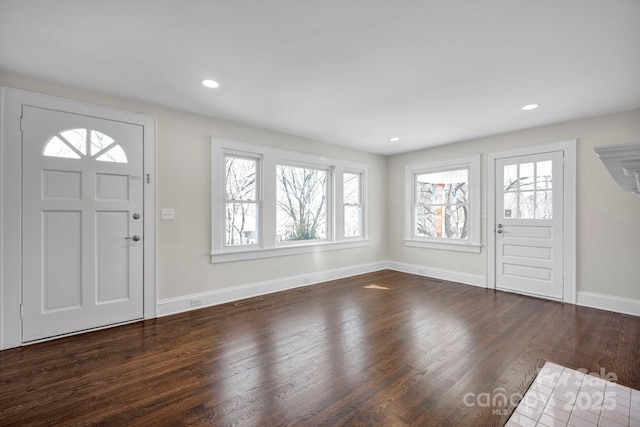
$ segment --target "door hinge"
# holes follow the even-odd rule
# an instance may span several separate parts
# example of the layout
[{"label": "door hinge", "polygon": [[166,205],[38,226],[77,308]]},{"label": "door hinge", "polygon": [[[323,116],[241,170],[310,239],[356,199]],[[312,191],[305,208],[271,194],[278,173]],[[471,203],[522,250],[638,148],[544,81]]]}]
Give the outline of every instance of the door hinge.
[{"label": "door hinge", "polygon": [[24,132],[24,117],[22,114],[20,117],[20,131],[23,132]]},{"label": "door hinge", "polygon": [[22,304],[20,304],[20,319],[23,320],[24,320],[24,305]]},{"label": "door hinge", "polygon": [[149,185],[150,181],[150,175],[148,172],[146,175],[146,181]]}]

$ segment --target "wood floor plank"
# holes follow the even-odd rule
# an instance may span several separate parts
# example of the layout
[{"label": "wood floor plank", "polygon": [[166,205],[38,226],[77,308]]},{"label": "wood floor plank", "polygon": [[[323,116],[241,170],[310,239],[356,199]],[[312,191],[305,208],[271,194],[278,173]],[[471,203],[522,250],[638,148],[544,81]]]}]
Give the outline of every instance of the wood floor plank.
[{"label": "wood floor plank", "polygon": [[522,395],[546,360],[573,368],[614,376],[622,385],[640,389],[640,318],[458,284],[386,270],[264,296],[264,300],[238,307],[227,304],[0,352],[0,426],[47,425],[75,425],[332,426],[503,426],[518,400],[502,405],[498,398]]}]

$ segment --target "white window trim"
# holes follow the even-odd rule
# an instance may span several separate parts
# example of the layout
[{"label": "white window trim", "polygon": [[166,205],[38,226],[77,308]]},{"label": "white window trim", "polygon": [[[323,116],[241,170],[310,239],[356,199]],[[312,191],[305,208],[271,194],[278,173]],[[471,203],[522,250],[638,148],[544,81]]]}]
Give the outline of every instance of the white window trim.
[{"label": "white window trim", "polygon": [[[405,237],[404,242],[405,246],[476,253],[480,253],[482,246],[480,241],[481,237],[480,223],[481,215],[480,196],[481,186],[480,155],[475,155],[448,160],[405,166]],[[429,173],[465,168],[469,169],[469,191],[470,195],[469,206],[469,231],[468,238],[463,241],[454,239],[419,237],[413,235],[414,225],[414,214],[413,209],[415,193],[414,185],[415,181],[414,176],[419,173]]]},{"label": "white window trim", "polygon": [[[369,242],[368,233],[368,165],[361,163],[320,156],[244,142],[212,137],[211,170],[211,263],[219,263],[282,256],[367,246]],[[327,225],[327,238],[322,240],[276,243],[276,172],[278,164],[308,167],[327,170],[328,176]],[[259,234],[258,245],[240,245],[232,247],[225,245],[224,206],[224,155],[232,155],[260,159],[259,169],[260,213],[257,218]],[[342,180],[344,172],[359,172],[362,177],[362,198],[363,232],[361,237],[344,238],[344,212]]]}]

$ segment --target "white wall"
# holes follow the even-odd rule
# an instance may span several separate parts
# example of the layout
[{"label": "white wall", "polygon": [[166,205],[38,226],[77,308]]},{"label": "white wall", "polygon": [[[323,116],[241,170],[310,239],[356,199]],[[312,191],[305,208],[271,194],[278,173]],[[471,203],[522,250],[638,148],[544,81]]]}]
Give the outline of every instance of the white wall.
[{"label": "white wall", "polygon": [[[486,211],[486,153],[521,146],[578,138],[578,219],[578,270],[577,274],[578,290],[640,300],[640,198],[621,191],[592,151],[594,146],[635,142],[640,142],[640,110],[632,111],[503,134],[394,156],[388,158],[270,131],[55,84],[0,70],[0,85],[18,88],[146,114],[157,117],[158,189],[158,208],[176,208],[176,221],[158,221],[158,299],[163,300],[295,275],[389,260],[480,276],[486,275],[486,251],[476,254],[403,247],[403,171],[405,165],[483,153],[483,211]],[[368,247],[213,265],[209,262],[210,242],[210,139],[211,135],[369,163],[370,172],[369,227],[371,243]],[[481,240],[486,243],[486,229]]]},{"label": "white wall", "polygon": [[[483,197],[482,211],[486,213],[486,174],[487,170],[486,153],[507,150],[514,147],[553,142],[568,139],[578,139],[577,156],[577,280],[578,292],[588,292],[640,300],[640,196],[622,192],[593,151],[594,146],[640,142],[640,109],[626,112],[535,128],[446,145],[390,157],[388,163],[388,228],[389,260],[482,276],[486,276],[486,248],[479,254],[465,253],[405,247],[403,243],[403,210],[397,207],[403,206],[404,185],[403,174],[405,165],[482,153]],[[483,227],[482,243],[486,245],[486,231]]]},{"label": "white wall", "polygon": [[[0,71],[0,85],[17,88],[150,115],[157,117],[157,172],[158,264],[157,279],[158,299],[162,300],[276,279],[284,276],[299,275],[386,260],[386,214],[384,192],[375,190],[386,186],[386,157],[375,155],[231,122],[205,117],[46,82],[20,75]],[[210,258],[210,136],[226,138],[280,147],[314,154],[363,162],[369,164],[369,184],[372,190],[369,199],[369,230],[371,242],[367,247],[211,265]],[[175,221],[159,221],[160,208],[174,208],[177,215]]]}]

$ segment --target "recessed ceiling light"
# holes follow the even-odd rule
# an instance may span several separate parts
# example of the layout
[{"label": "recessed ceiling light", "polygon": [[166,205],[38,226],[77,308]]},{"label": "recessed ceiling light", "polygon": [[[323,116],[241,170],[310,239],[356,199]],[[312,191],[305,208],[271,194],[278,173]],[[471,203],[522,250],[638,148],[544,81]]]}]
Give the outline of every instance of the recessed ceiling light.
[{"label": "recessed ceiling light", "polygon": [[396,142],[400,140],[401,139],[397,137],[393,137],[389,139],[389,141],[394,142]]},{"label": "recessed ceiling light", "polygon": [[215,88],[219,87],[219,83],[213,80],[209,79],[205,79],[201,80],[201,82],[202,85],[208,88]]},{"label": "recessed ceiling light", "polygon": [[526,111],[535,109],[539,107],[541,105],[539,104],[530,104],[523,106],[521,109]]}]

